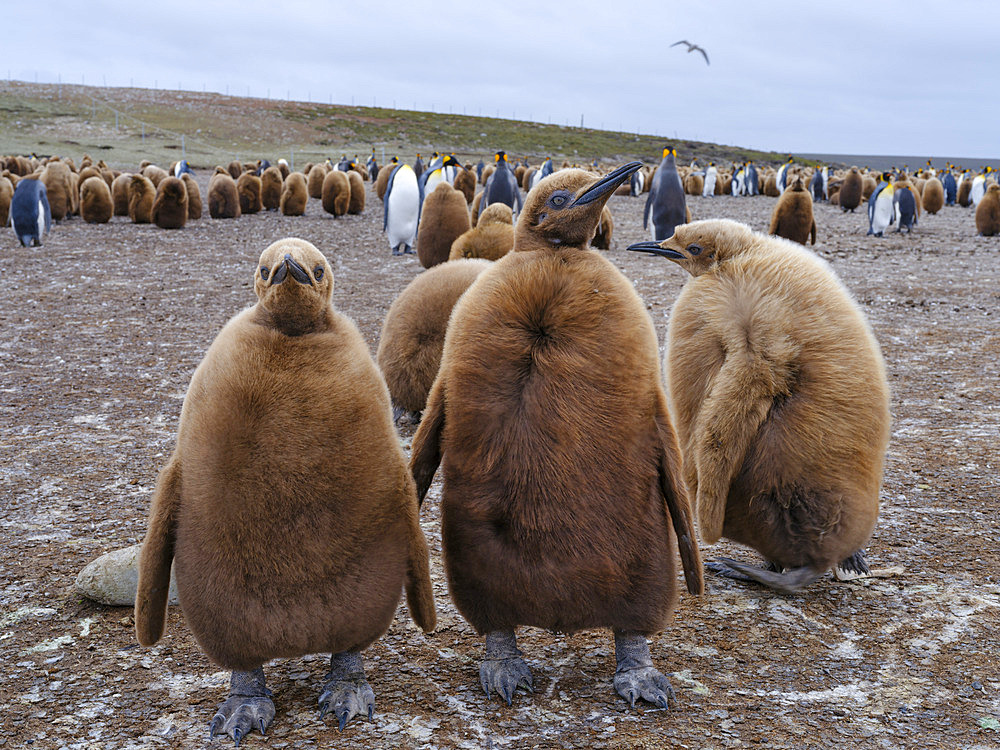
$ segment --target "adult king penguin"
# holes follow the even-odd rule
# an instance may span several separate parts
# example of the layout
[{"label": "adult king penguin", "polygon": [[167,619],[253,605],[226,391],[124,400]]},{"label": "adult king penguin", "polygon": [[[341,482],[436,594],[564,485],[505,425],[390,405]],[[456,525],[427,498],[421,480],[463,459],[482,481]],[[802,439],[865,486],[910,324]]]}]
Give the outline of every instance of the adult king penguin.
[{"label": "adult king penguin", "polygon": [[50,231],[52,220],[46,187],[39,179],[23,179],[18,182],[11,200],[9,218],[21,246],[41,246],[43,236]]},{"label": "adult king penguin", "polygon": [[532,675],[516,645],[515,628],[523,624],[562,632],[610,626],[614,632],[617,667],[613,686],[632,705],[638,697],[664,707],[673,693],[665,677],[653,666],[646,638],[666,625],[676,602],[675,550],[678,545],[689,592],[703,592],[702,570],[688,498],[679,475],[680,457],[661,382],[656,331],[631,282],[597,252],[587,249],[608,197],[642,165],[635,161],[598,180],[583,170],[562,170],[542,181],[530,194],[516,227],[514,250],[483,272],[457,303],[448,326],[440,368],[413,443],[411,466],[420,498],[425,495],[439,464],[443,464],[442,517],[443,556],[451,594],[459,611],[487,641],[479,679],[488,696],[495,690],[509,703],[519,684],[531,689]]},{"label": "adult king penguin", "polygon": [[412,253],[418,226],[420,206],[420,192],[417,178],[411,166],[404,163],[395,168],[389,177],[383,199],[384,209],[383,230],[387,235],[394,255]]},{"label": "adult king penguin", "polygon": [[664,240],[673,234],[675,226],[686,222],[686,204],[685,191],[676,167],[676,150],[668,147],[663,149],[663,158],[653,178],[644,210],[643,228],[650,228],[652,239],[656,241]]},{"label": "adult king penguin", "polygon": [[881,180],[870,196],[868,204],[869,230],[867,234],[881,237],[886,229],[896,223],[896,214],[894,196],[895,190],[892,184],[892,175],[885,171],[881,176]]},{"label": "adult king penguin", "polygon": [[779,192],[784,192],[787,186],[788,169],[793,162],[793,157],[789,156],[786,162],[778,170],[776,177],[776,185]]},{"label": "adult king penguin", "polygon": [[434,629],[435,617],[426,543],[419,524],[415,489],[393,425],[388,390],[355,324],[332,308],[333,274],[324,256],[307,241],[285,238],[265,248],[254,271],[257,304],[232,318],[217,336],[194,373],[183,403],[175,450],[158,478],[140,558],[134,622],[139,643],[151,647],[163,634],[171,566],[173,562],[180,604],[191,632],[210,659],[232,672],[230,695],[211,721],[210,736],[224,731],[237,741],[254,729],[263,733],[275,714],[262,666],[271,659],[332,651],[331,667],[319,699],[322,717],[332,710],[342,728],[353,715],[372,716],[375,696],[364,675],[360,652],[390,627],[404,586],[412,617],[425,632]]},{"label": "adult king penguin", "polygon": [[701,195],[704,197],[713,197],[715,194],[715,188],[718,175],[717,169],[713,162],[710,162],[705,171],[704,183]]},{"label": "adult king penguin", "polygon": [[522,201],[516,178],[509,166],[506,153],[501,150],[495,153],[495,169],[488,179],[484,188],[479,207],[480,212],[493,203],[503,203],[510,206],[516,216],[522,209]]}]

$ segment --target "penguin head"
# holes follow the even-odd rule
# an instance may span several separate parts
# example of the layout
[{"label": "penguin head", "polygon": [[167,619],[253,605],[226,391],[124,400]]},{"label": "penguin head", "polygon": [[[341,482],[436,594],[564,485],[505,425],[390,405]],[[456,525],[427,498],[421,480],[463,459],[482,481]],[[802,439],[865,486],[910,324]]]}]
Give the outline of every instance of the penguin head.
[{"label": "penguin head", "polygon": [[445,156],[442,164],[443,167],[453,166],[457,167],[461,166],[460,162],[452,155]]},{"label": "penguin head", "polygon": [[264,250],[258,262],[254,277],[254,287],[260,306],[269,313],[276,328],[289,335],[297,335],[317,330],[330,306],[333,289],[332,269],[323,254],[309,242],[295,238],[287,238],[274,243]]},{"label": "penguin head", "polygon": [[641,162],[632,162],[596,180],[591,173],[578,169],[561,170],[543,179],[529,192],[515,229],[515,251],[577,247],[584,249],[595,234],[604,205],[616,189],[641,167]]},{"label": "penguin head", "polygon": [[507,161],[507,154],[503,151],[497,151],[495,155],[495,161],[498,163],[502,161],[505,162]]},{"label": "penguin head", "polygon": [[663,148],[662,157],[665,158],[672,155],[672,156],[676,157],[676,150],[668,146]]},{"label": "penguin head", "polygon": [[673,261],[696,277],[716,267],[721,263],[736,256],[754,245],[755,234],[747,225],[728,219],[712,219],[693,222],[676,226],[673,235],[660,243],[648,241],[629,245],[628,250],[658,255]]}]

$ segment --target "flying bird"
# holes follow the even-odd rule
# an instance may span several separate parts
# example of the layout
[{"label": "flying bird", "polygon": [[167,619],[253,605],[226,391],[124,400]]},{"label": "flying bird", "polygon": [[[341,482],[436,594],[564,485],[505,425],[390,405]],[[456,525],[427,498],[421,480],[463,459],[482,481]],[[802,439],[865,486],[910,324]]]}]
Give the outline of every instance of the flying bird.
[{"label": "flying bird", "polygon": [[682,44],[687,45],[687,52],[690,53],[696,50],[700,52],[705,57],[706,64],[711,65],[706,51],[701,46],[691,43],[686,40],[681,40],[669,46],[673,47]]}]

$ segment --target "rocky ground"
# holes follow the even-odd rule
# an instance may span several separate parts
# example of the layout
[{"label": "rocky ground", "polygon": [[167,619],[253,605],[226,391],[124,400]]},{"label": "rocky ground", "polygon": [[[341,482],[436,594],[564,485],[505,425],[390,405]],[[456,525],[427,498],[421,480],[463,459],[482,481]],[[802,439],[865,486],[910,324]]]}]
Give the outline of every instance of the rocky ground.
[{"label": "rocky ground", "polygon": [[[480,642],[449,601],[441,563],[437,482],[423,510],[439,607],[438,632],[421,635],[402,607],[391,630],[365,654],[377,705],[374,722],[354,721],[339,735],[332,717],[319,721],[316,703],[329,655],[279,661],[266,667],[278,714],[266,739],[252,734],[243,747],[556,748],[740,748],[1000,748],[1000,528],[996,471],[1000,438],[1000,239],[977,238],[971,211],[954,207],[924,218],[911,236],[867,237],[865,217],[818,205],[819,254],[828,260],[868,313],[889,365],[894,423],[883,492],[883,512],[868,551],[874,567],[899,570],[898,575],[845,585],[825,578],[800,595],[788,596],[709,576],[705,597],[683,596],[673,624],[652,642],[652,655],[678,692],[670,711],[628,706],[612,691],[613,643],[609,632],[586,632],[567,637],[526,629],[519,641],[534,672],[536,693],[517,696],[512,707],[483,697],[477,683]],[[229,681],[197,648],[178,608],[171,608],[165,638],[151,650],[136,646],[131,609],[91,604],[71,589],[78,571],[99,554],[141,541],[153,484],[172,447],[186,384],[213,336],[230,316],[253,301],[251,279],[260,250],[282,236],[302,236],[323,250],[335,268],[335,306],[356,320],[374,353],[383,317],[393,298],[420,269],[414,257],[391,257],[381,230],[381,205],[370,192],[365,215],[334,220],[314,199],[301,219],[262,213],[227,222],[202,219],[175,233],[118,219],[101,227],[72,219],[55,227],[42,249],[21,249],[8,229],[0,238],[0,413],[0,655],[0,748],[193,748],[206,746],[208,725]],[[661,337],[685,274],[666,261],[624,252],[628,243],[644,239],[641,200],[615,196],[616,248],[607,254],[644,296]],[[732,217],[766,230],[773,198],[690,199],[695,218]],[[703,552],[753,559],[751,553],[722,543]]]}]

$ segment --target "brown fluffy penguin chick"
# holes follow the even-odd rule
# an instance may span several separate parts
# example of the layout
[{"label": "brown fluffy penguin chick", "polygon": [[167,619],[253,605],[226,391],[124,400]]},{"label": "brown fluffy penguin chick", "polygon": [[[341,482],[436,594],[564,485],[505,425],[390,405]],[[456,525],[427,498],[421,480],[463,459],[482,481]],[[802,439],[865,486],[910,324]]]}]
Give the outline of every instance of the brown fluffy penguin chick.
[{"label": "brown fluffy penguin chick", "polygon": [[800,177],[779,196],[773,210],[768,233],[797,242],[803,245],[811,238],[811,244],[815,246],[816,234],[816,226],[813,213],[813,201],[810,193],[804,186]]},{"label": "brown fluffy penguin chick", "polygon": [[155,165],[148,165],[141,170],[141,174],[149,179],[153,183],[154,188],[158,187],[161,181],[170,175],[167,171]]},{"label": "brown fluffy penguin chick", "polygon": [[39,179],[45,185],[50,207],[51,217],[54,221],[59,221],[72,213],[73,203],[72,173],[70,169],[64,162],[56,160],[48,163],[42,172]]},{"label": "brown fluffy penguin chick", "polygon": [[673,237],[659,244],[641,243],[630,248],[664,255],[692,274],[671,311],[665,364],[671,408],[684,454],[684,477],[697,505],[702,541],[712,545],[722,536],[756,548],[770,564],[772,571],[723,559],[721,573],[736,571],[782,591],[797,591],[833,568],[840,578],[868,573],[863,550],[875,526],[890,424],[888,386],[881,352],[861,309],[824,261],[803,247],[751,231],[748,226],[729,220],[710,220],[678,227]]},{"label": "brown fluffy penguin chick", "polygon": [[208,203],[210,217],[214,219],[226,219],[239,218],[241,214],[239,195],[235,181],[228,172],[218,166],[209,181],[208,192]]},{"label": "brown fluffy penguin chick", "polygon": [[[349,180],[346,172],[334,169],[325,174],[321,188],[321,198],[323,210],[338,218],[346,213],[350,202],[351,193]],[[318,169],[314,167],[314,172]]]},{"label": "brown fluffy penguin chick", "polygon": [[152,208],[155,197],[155,188],[150,180],[141,174],[136,174],[131,176],[129,183],[129,199],[128,214],[133,223],[152,223]]},{"label": "brown fluffy penguin chick", "polygon": [[943,208],[945,200],[944,188],[940,180],[935,176],[926,181],[924,188],[921,195],[921,200],[923,208],[928,214],[935,214]]},{"label": "brown fluffy penguin chick", "polygon": [[839,204],[843,212],[849,211],[853,212],[861,203],[864,190],[864,181],[857,167],[852,167],[845,177],[838,193],[839,199]]},{"label": "brown fluffy penguin chick", "polygon": [[463,259],[440,264],[415,277],[392,303],[382,326],[376,359],[388,386],[394,409],[394,417],[397,421],[407,413],[418,416],[424,409],[429,392],[439,368],[446,329],[451,312],[458,299],[482,271],[490,267],[490,262],[482,259],[469,260]]},{"label": "brown fluffy penguin chick", "polygon": [[261,175],[261,199],[262,205],[265,210],[275,210],[279,209],[283,182],[283,178],[280,170],[276,166],[271,166],[264,170]]},{"label": "brown fluffy penguin chick", "polygon": [[590,246],[597,249],[606,250],[610,250],[614,227],[614,221],[610,210],[606,204],[602,210],[602,212],[594,238],[590,241]]},{"label": "brown fluffy penguin chick", "polygon": [[6,226],[9,218],[9,214],[10,204],[12,200],[14,189],[13,183],[8,177],[0,177],[0,226]]},{"label": "brown fluffy penguin chick", "polygon": [[478,225],[479,213],[479,207],[481,203],[482,194],[483,190],[478,190],[475,195],[472,202],[470,220],[471,227],[475,227]]},{"label": "brown fluffy penguin chick", "polygon": [[419,525],[415,489],[392,422],[388,391],[355,324],[332,307],[333,280],[330,265],[316,248],[301,239],[277,241],[263,252],[253,274],[258,303],[232,318],[214,340],[192,378],[181,412],[176,448],[158,478],[140,558],[135,617],[138,641],[148,647],[162,636],[171,563],[184,616],[199,645],[213,662],[232,670],[231,693],[212,721],[210,733],[226,732],[238,740],[255,728],[263,732],[275,715],[261,666],[271,659],[332,651],[331,670],[319,699],[323,715],[332,709],[342,727],[354,714],[371,715],[375,699],[364,677],[360,652],[389,628],[405,584],[411,616],[425,632],[434,628],[435,616],[426,543]]},{"label": "brown fluffy penguin chick", "polygon": [[261,179],[252,172],[245,172],[237,179],[236,184],[241,214],[255,214],[262,210],[263,206],[261,196]]},{"label": "brown fluffy penguin chick", "polygon": [[976,208],[975,217],[977,232],[984,236],[992,236],[1000,234],[1000,186],[993,182],[987,189]]},{"label": "brown fluffy penguin chick", "polygon": [[80,190],[80,215],[86,223],[107,223],[112,217],[114,210],[111,193],[106,183],[102,177],[96,175],[83,180]]},{"label": "brown fluffy penguin chick", "polygon": [[111,187],[114,216],[128,216],[129,194],[129,186],[132,175],[129,173],[122,173],[115,178]]},{"label": "brown fluffy penguin chick", "polygon": [[188,199],[188,220],[197,220],[202,217],[203,207],[199,185],[190,173],[185,173],[180,176],[186,188]]},{"label": "brown fluffy penguin chick", "polygon": [[476,174],[471,170],[463,168],[457,173],[453,183],[454,188],[460,190],[463,194],[467,204],[471,203],[474,197],[476,190]]},{"label": "brown fluffy penguin chick", "polygon": [[451,594],[459,611],[486,640],[486,653],[479,669],[482,687],[510,701],[518,685],[531,686],[531,673],[516,646],[515,627],[525,625],[563,632],[602,627],[614,629],[617,665],[614,687],[631,704],[639,697],[665,707],[672,692],[666,678],[653,667],[645,636],[661,630],[670,619],[676,600],[676,533],[690,591],[702,592],[702,571],[687,494],[680,473],[681,460],[660,377],[657,337],[650,316],[630,281],[599,253],[588,248],[605,201],[640,165],[634,162],[599,180],[582,170],[560,170],[530,191],[515,228],[515,249],[480,275],[455,306],[447,330],[441,365],[413,443],[411,465],[421,498],[441,463],[443,560]]},{"label": "brown fluffy penguin chick", "polygon": [[280,212],[287,216],[300,216],[304,214],[308,200],[307,181],[306,176],[298,172],[292,172],[285,180],[283,185],[280,202]]},{"label": "brown fluffy penguin chick", "polygon": [[312,167],[307,176],[307,187],[309,198],[322,199],[323,185],[329,169],[323,164],[317,164]]},{"label": "brown fluffy penguin chick", "polygon": [[464,258],[480,258],[488,260],[498,260],[513,249],[514,239],[512,208],[502,203],[495,203],[485,208],[477,225],[462,234],[452,244],[449,256],[449,261]]},{"label": "brown fluffy penguin chick", "polygon": [[166,229],[176,229],[183,228],[188,218],[188,198],[187,189],[183,180],[179,178],[168,176],[161,181],[157,189],[152,209],[152,221],[156,226]]},{"label": "brown fluffy penguin chick", "polygon": [[347,213],[353,215],[358,215],[363,213],[365,208],[365,201],[364,176],[357,171],[353,169],[346,173],[348,177],[350,190],[350,195]]},{"label": "brown fluffy penguin chick", "polygon": [[384,200],[384,195],[388,185],[389,180],[394,170],[400,165],[390,163],[380,169],[376,178],[375,185],[375,190],[379,200]]},{"label": "brown fluffy penguin chick", "polygon": [[428,268],[448,260],[453,242],[471,228],[468,207],[464,194],[446,182],[441,182],[426,198],[421,209],[416,246],[419,261],[424,268]]}]

